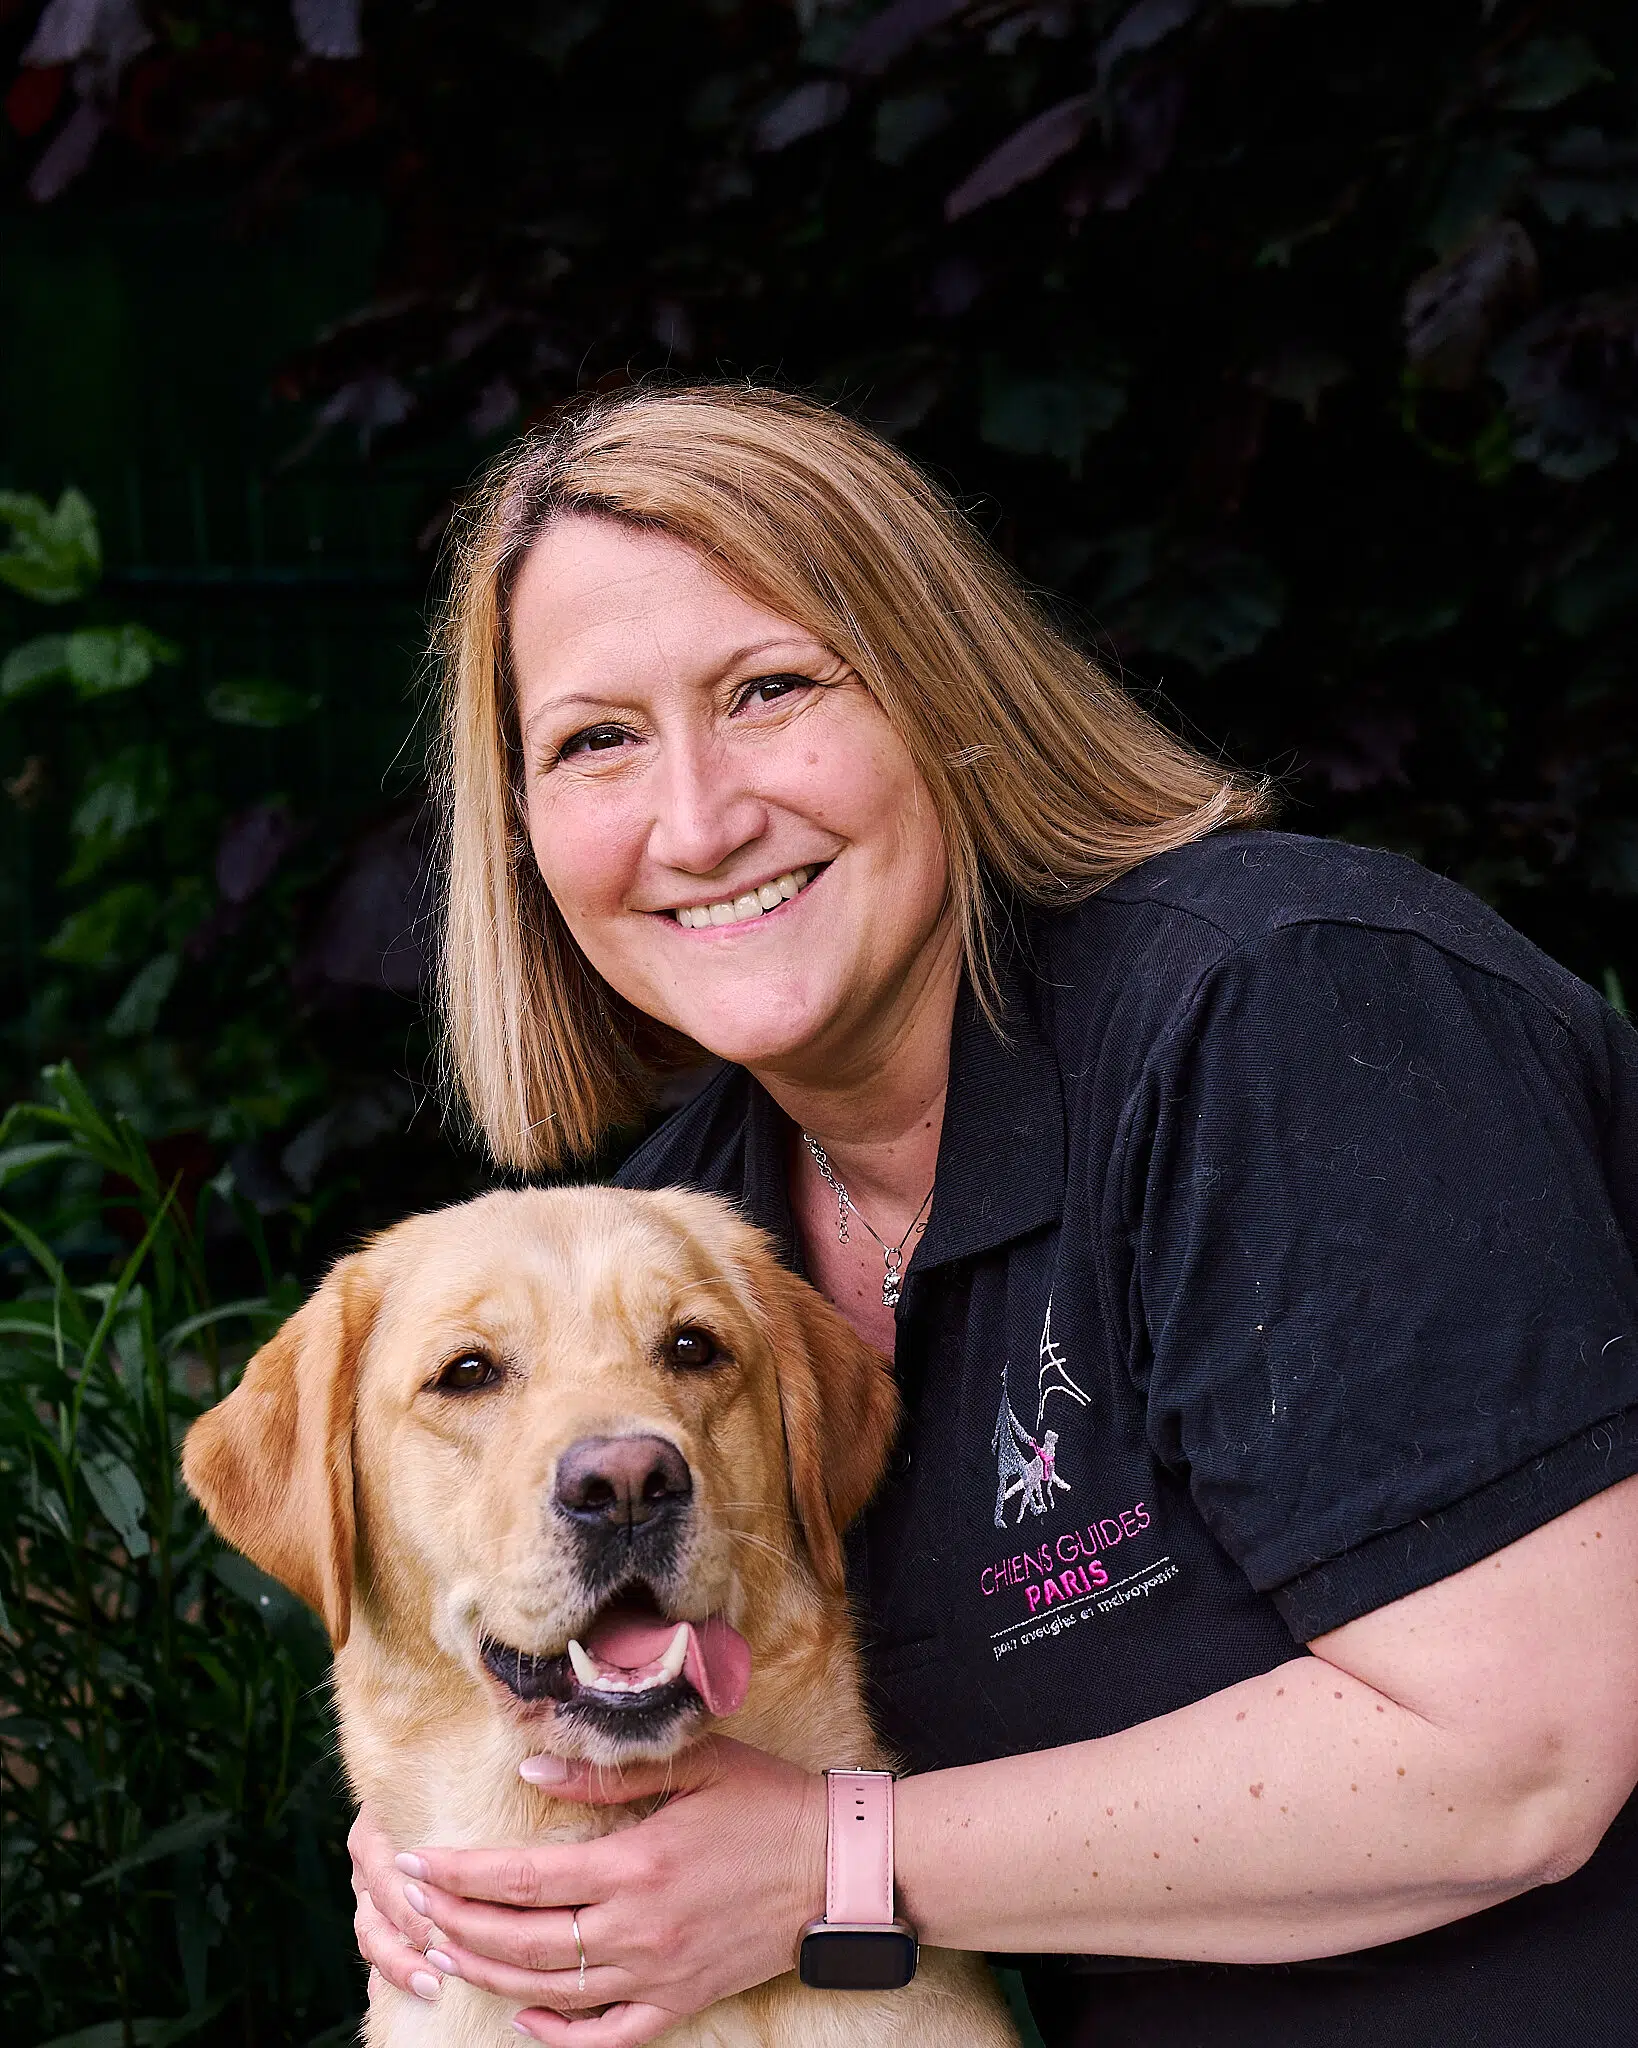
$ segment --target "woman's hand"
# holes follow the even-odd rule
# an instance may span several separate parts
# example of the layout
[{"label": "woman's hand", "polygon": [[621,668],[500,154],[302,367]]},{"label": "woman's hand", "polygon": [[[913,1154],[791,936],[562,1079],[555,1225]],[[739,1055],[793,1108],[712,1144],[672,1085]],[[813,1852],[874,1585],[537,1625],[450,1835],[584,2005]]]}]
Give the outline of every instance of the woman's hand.
[{"label": "woman's hand", "polygon": [[[520,2009],[520,2029],[539,2041],[582,2048],[637,2048],[685,2015],[792,1968],[799,1929],[823,1909],[826,1823],[823,1779],[753,1749],[718,1736],[666,1763],[605,1770],[543,1758],[528,1760],[523,1775],[567,1801],[610,1806],[669,1791],[668,1803],[635,1825],[584,1844],[487,1851],[422,1848],[397,1860],[414,1926],[436,1925],[433,1966],[514,2001]],[[582,1989],[571,1916],[576,1908],[587,1965]]]},{"label": "woman's hand", "polygon": [[378,1827],[368,1804],[361,1808],[348,1837],[355,1901],[355,1936],[361,1956],[372,1968],[372,1992],[376,1973],[400,1989],[429,2001],[437,1999],[442,1976],[427,1961],[425,1952],[436,1932],[430,1921],[411,1907],[405,1896],[405,1879],[394,1864],[394,1845]]}]

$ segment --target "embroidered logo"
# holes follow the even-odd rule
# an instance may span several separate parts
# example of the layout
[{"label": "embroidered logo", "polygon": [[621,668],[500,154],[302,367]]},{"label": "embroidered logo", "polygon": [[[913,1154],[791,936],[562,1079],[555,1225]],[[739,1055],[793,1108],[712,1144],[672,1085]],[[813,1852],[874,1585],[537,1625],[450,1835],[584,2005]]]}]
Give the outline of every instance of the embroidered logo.
[{"label": "embroidered logo", "polygon": [[1052,1305],[1049,1297],[1039,1350],[1038,1399],[1034,1436],[1024,1427],[1011,1405],[1003,1366],[1001,1400],[991,1446],[997,1460],[997,1489],[994,1512],[995,1527],[1005,1528],[1005,1503],[1015,1496],[1021,1496],[1016,1521],[1021,1524],[1026,1511],[1038,1516],[1048,1513],[1055,1491],[1072,1492],[1071,1484],[1056,1471],[1057,1431],[1043,1428],[1046,1406],[1053,1393],[1065,1395],[1082,1407],[1090,1406],[1089,1397],[1070,1375],[1065,1358],[1052,1338]]}]

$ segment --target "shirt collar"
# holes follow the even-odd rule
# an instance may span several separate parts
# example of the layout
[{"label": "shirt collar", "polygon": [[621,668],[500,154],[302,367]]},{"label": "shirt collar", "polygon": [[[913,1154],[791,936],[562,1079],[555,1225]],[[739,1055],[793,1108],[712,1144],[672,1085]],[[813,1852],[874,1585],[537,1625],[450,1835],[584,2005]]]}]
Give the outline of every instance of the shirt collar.
[{"label": "shirt collar", "polygon": [[988,1251],[1061,1219],[1065,1180],[1065,1131],[1062,1086],[1055,1056],[1043,1035],[1033,1001],[1033,978],[1011,945],[998,952],[1001,1033],[989,1023],[965,974],[959,994],[952,1031],[950,1076],[937,1167],[934,1201],[925,1237],[917,1249],[911,1273]]},{"label": "shirt collar", "polygon": [[[952,1026],[950,1070],[932,1211],[907,1277],[997,1247],[1061,1219],[1065,1179],[1065,1131],[1062,1086],[1056,1060],[1042,1033],[1032,1000],[1033,979],[1010,946],[998,961],[1003,1036],[988,1022],[964,973]],[[784,1259],[803,1271],[790,1202],[787,1173],[789,1124],[782,1111],[749,1075],[742,1205],[752,1221],[773,1235]]]}]

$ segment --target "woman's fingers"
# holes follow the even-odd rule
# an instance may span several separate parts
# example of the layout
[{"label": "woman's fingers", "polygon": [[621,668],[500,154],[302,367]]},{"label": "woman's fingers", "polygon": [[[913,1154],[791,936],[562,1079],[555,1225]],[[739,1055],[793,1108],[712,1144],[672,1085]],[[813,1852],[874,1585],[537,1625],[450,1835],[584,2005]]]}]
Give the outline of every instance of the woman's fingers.
[{"label": "woman's fingers", "polygon": [[412,1883],[408,1889],[439,1929],[438,1949],[453,1955],[471,1951],[521,1972],[541,1973],[578,1967],[579,1953],[574,1943],[571,1913],[559,1910],[522,1911],[426,1890]]},{"label": "woman's fingers", "polygon": [[521,2007],[538,2006],[561,2012],[585,2012],[626,1999],[634,1988],[629,1972],[616,1968],[589,1968],[582,1990],[577,1967],[544,1972],[507,1963],[451,1943],[446,1949],[433,1951],[436,1959],[449,1965],[449,1974]]},{"label": "woman's fingers", "polygon": [[372,1981],[377,1976],[405,1992],[431,2003],[437,1999],[442,1988],[443,1974],[377,1909],[369,1892],[356,1887],[355,1937],[361,1955],[371,1965]]},{"label": "woman's fingers", "polygon": [[403,1876],[394,1862],[394,1845],[376,1823],[373,1811],[366,1803],[359,1812],[348,1835],[347,1845],[352,1862],[354,1893],[367,1892],[377,1913],[383,1916],[418,1950],[423,1949],[434,1931],[431,1922],[408,1902]]},{"label": "woman's fingers", "polygon": [[536,2008],[519,2012],[514,2023],[519,2030],[551,2048],[638,2048],[677,2024],[680,2015],[675,2011],[639,2002],[614,2005],[601,2014],[579,2017]]},{"label": "woman's fingers", "polygon": [[499,1850],[422,1848],[394,1859],[407,1900],[426,1899],[427,1909],[445,1931],[457,1931],[441,1918],[444,1901],[453,1895],[462,1901],[482,1900],[513,1908],[535,1909],[580,1907],[600,1895],[593,1873],[606,1858],[598,1856],[599,1843]]}]

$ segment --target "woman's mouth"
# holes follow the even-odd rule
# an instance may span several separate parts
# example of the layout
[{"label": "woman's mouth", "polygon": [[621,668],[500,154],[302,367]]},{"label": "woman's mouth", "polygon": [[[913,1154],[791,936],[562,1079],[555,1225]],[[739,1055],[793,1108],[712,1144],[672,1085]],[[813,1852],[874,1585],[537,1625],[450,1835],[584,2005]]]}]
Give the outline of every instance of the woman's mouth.
[{"label": "woman's mouth", "polygon": [[758,919],[795,897],[828,866],[828,862],[796,867],[774,879],[734,897],[676,909],[669,914],[684,928],[725,927]]}]

